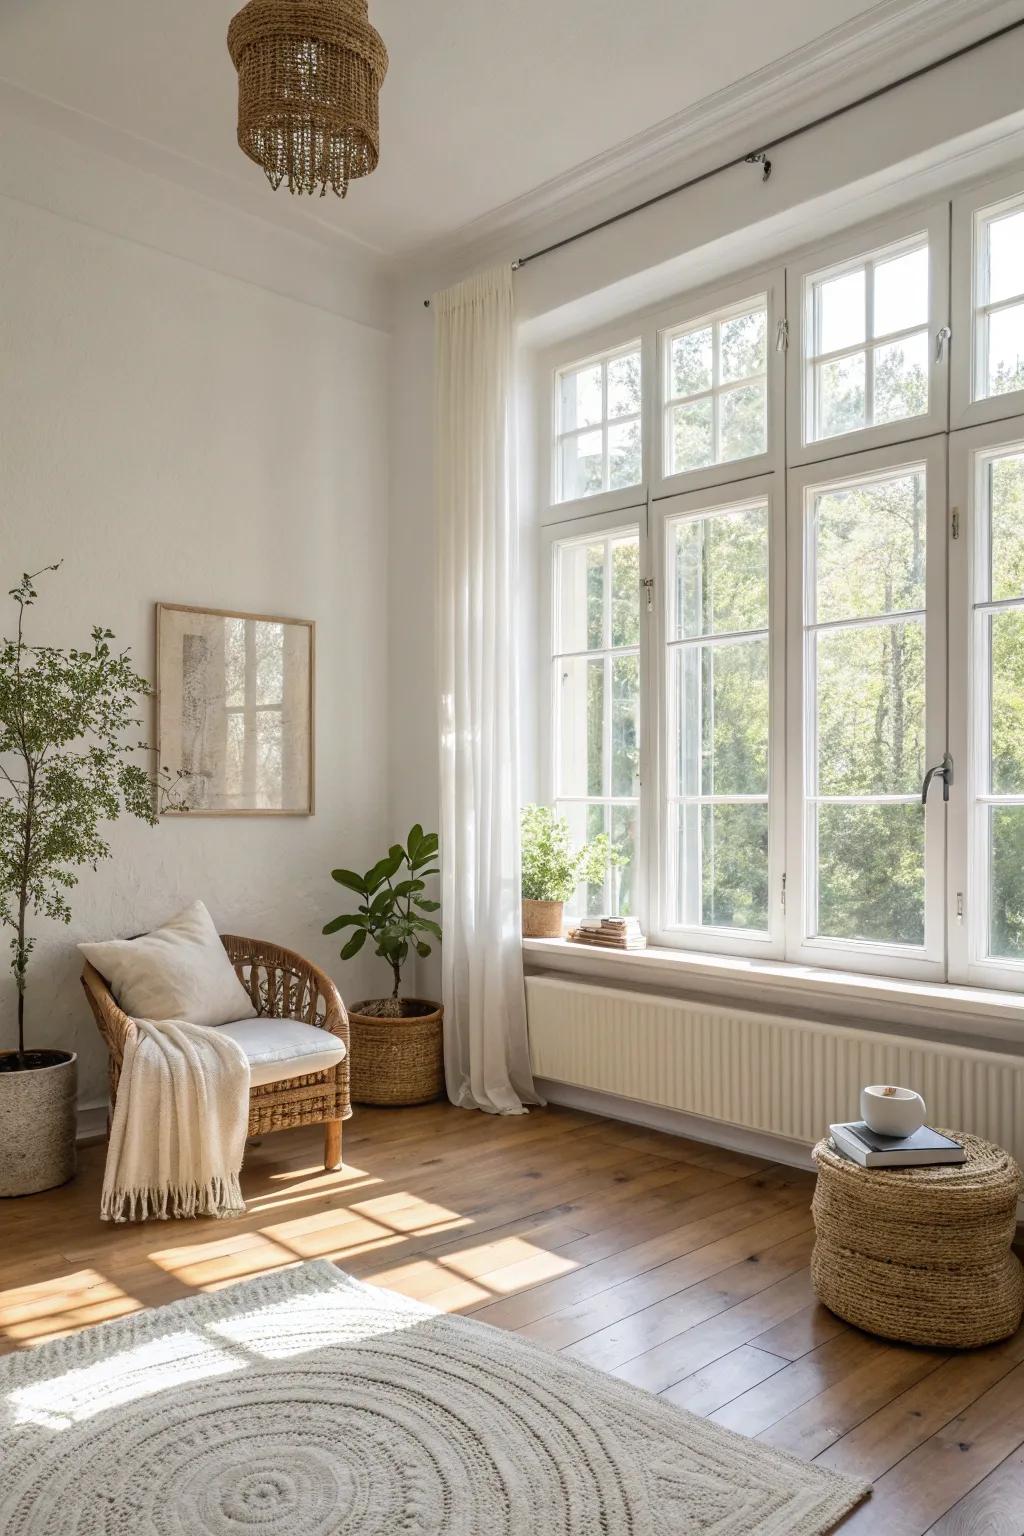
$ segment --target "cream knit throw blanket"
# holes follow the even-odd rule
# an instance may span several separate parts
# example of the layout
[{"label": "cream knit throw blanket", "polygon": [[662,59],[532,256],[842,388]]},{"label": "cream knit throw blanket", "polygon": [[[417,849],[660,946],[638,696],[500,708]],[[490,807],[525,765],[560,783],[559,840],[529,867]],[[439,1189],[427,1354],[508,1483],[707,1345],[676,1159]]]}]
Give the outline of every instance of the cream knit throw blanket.
[{"label": "cream knit throw blanket", "polygon": [[241,1046],[218,1030],[180,1020],[152,1021],[139,1019],[125,1051],[111,1126],[101,1203],[101,1219],[119,1222],[157,1218],[233,1215],[245,1210],[239,1179],[248,1124],[250,1068]]}]

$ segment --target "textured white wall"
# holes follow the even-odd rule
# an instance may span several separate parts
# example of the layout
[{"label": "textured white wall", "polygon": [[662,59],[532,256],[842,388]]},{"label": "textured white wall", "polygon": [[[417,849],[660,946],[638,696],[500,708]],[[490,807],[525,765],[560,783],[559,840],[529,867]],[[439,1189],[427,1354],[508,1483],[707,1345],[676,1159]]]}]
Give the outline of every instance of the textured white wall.
[{"label": "textured white wall", "polygon": [[[342,967],[335,941],[320,936],[321,924],[341,908],[328,871],[340,862],[365,867],[387,844],[387,644],[382,612],[387,547],[386,416],[389,341],[386,333],[281,293],[295,277],[283,271],[279,291],[227,274],[233,255],[221,238],[217,269],[0,192],[0,592],[22,572],[64,558],[62,572],[45,580],[32,616],[32,639],[64,645],[85,641],[93,621],[109,625],[150,678],[154,667],[154,604],[160,600],[312,618],[317,622],[317,811],[313,819],[170,819],[153,829],[124,820],[112,830],[113,860],[81,875],[71,928],[40,921],[30,980],[29,1023],[35,1044],[76,1046],[82,1058],[82,1103],[103,1094],[103,1052],[77,982],[76,939],[130,934],[159,923],[197,896],[205,900],[220,928],[279,940],[326,965],[351,1000],[377,984],[373,961]],[[112,161],[106,181],[109,198],[152,210],[161,194]],[[13,1042],[14,990],[5,968],[0,988],[0,1048]],[[180,232],[190,208],[176,189],[173,214]],[[209,213],[197,198],[196,224]]]}]

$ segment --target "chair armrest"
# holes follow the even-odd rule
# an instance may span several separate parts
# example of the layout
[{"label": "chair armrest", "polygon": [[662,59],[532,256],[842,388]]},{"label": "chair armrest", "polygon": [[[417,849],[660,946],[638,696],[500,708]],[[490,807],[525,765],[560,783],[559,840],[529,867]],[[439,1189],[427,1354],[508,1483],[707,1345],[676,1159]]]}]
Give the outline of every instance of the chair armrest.
[{"label": "chair armrest", "polygon": [[90,963],[86,962],[80,979],[99,1030],[117,1067],[121,1066],[127,1044],[136,1032],[135,1021],[124,1013],[117,1004],[106,982]]},{"label": "chair armrest", "polygon": [[221,936],[222,942],[241,982],[253,1002],[255,1013],[266,1016],[296,1018],[337,1036],[349,1049],[349,1024],[347,1012],[336,985],[326,972],[295,952],[267,941],[226,934]]}]

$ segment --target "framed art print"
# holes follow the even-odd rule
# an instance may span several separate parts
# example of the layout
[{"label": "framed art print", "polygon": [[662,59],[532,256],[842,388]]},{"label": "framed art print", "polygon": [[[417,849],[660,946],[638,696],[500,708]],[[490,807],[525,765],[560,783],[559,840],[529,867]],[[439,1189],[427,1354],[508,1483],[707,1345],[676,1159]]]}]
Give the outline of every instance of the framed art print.
[{"label": "framed art print", "polygon": [[159,764],[182,779],[176,792],[182,808],[163,814],[250,815],[312,815],[314,807],[314,717],[315,627],[314,622],[169,604],[157,604],[157,692]]}]

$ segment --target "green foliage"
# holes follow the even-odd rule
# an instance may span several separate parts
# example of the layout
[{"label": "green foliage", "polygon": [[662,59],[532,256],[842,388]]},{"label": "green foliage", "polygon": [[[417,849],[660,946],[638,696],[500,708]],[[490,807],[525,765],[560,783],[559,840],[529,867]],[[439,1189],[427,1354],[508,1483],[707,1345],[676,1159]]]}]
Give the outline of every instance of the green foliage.
[{"label": "green foliage", "polygon": [[610,847],[608,838],[602,833],[583,845],[574,853],[571,848],[568,822],[548,807],[528,805],[521,812],[522,861],[522,896],[528,900],[568,901],[580,882],[602,882],[608,864],[621,864],[626,861]]},{"label": "green foliage", "polygon": [[344,929],[354,930],[339,952],[342,959],[349,960],[361,951],[368,939],[375,945],[375,953],[391,967],[394,979],[393,999],[398,999],[402,968],[412,948],[422,959],[430,955],[431,947],[424,935],[442,939],[440,924],[423,914],[439,910],[440,903],[424,895],[427,878],[440,872],[433,865],[438,853],[438,834],[425,834],[418,823],[410,830],[406,846],[393,844],[388,854],[363,875],[347,869],[334,869],[332,879],[361,898],[357,911],[337,917],[325,925],[322,932],[328,936]]},{"label": "green foliage", "polygon": [[18,990],[19,1053],[24,1053],[24,1016],[27,975],[35,940],[27,934],[27,914],[32,913],[68,923],[72,913],[67,893],[77,885],[77,867],[95,866],[111,852],[100,828],[124,812],[155,824],[155,791],[165,779],[152,776],[135,758],[136,752],[149,750],[143,742],[124,738],[141,728],[138,701],[152,693],[148,682],[135,671],[128,651],[112,652],[110,629],[94,626],[89,648],[68,650],[27,644],[24,638],[25,611],[35,604],[37,577],[59,569],[58,564],[24,576],[9,594],[18,608],[17,637],[0,641],[0,925],[13,930],[11,968]]}]

